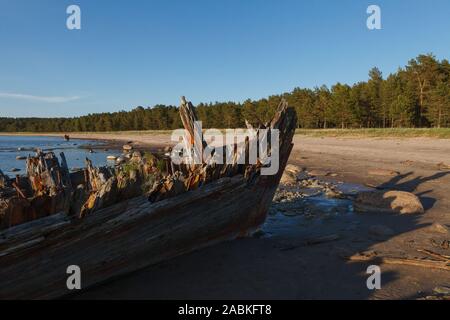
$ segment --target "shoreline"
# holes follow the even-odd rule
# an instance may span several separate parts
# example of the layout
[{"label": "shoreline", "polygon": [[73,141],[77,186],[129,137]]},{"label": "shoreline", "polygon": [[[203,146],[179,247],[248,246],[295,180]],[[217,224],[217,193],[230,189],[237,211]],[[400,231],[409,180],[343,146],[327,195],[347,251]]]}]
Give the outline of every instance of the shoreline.
[{"label": "shoreline", "polygon": [[[153,150],[156,148],[163,148],[168,145],[172,145],[173,143],[170,139],[170,135],[166,134],[162,131],[155,134],[151,134],[145,135],[145,131],[140,132],[134,131],[129,132],[111,133],[102,132],[94,133],[68,133],[70,140],[91,140],[104,142],[107,148],[112,149],[122,149],[123,144],[132,144],[137,147],[147,150]],[[0,136],[5,136],[9,137],[14,136],[19,136],[58,137],[63,138],[64,134],[52,133],[0,133]]]},{"label": "shoreline", "polygon": [[[155,152],[171,144],[170,139],[165,139],[165,136],[161,134],[160,141],[147,141],[152,140],[156,137],[152,136],[146,139],[139,139],[139,135],[129,135],[117,136],[112,133],[111,134],[99,133],[78,133],[70,135],[70,140],[89,140],[98,142],[99,143],[94,145],[86,144],[78,145],[77,148],[99,150],[97,149],[122,150],[123,144],[131,144],[135,147],[143,150],[144,151],[150,151]],[[64,135],[55,133],[0,133],[0,136],[9,137],[59,137],[64,138]]]},{"label": "shoreline", "polygon": [[[443,140],[443,141],[450,140],[450,128],[385,128],[349,129],[305,129],[297,128],[294,136],[300,136],[314,138],[331,138],[356,140],[361,139],[381,139],[390,140],[397,139],[401,140],[418,139]],[[139,138],[148,137],[165,137],[170,136],[172,130],[131,130],[127,131],[110,131],[88,132],[0,132],[0,136],[38,136],[61,137],[66,134],[75,139],[81,139],[88,138],[94,140],[120,140],[125,141],[130,136]]]}]

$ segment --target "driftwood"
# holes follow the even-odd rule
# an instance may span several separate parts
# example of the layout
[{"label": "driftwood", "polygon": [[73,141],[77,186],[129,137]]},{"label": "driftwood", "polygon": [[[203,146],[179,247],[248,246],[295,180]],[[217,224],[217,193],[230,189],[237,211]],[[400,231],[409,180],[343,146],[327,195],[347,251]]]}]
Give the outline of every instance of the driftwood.
[{"label": "driftwood", "polygon": [[425,249],[418,249],[417,251],[425,254],[440,260],[445,261],[450,263],[450,256],[446,255],[444,255]]},{"label": "driftwood", "polygon": [[348,258],[351,262],[372,262],[397,265],[405,265],[426,268],[438,269],[443,270],[450,271],[450,261],[441,261],[425,259],[417,259],[398,257],[387,257],[373,256],[369,256],[358,254],[359,255],[354,255]]},{"label": "driftwood", "polygon": [[5,239],[0,248],[0,284],[0,298],[54,298],[70,293],[66,286],[66,270],[69,265],[79,265],[82,271],[82,284],[84,288],[112,277],[129,272],[183,253],[209,245],[221,240],[233,238],[252,227],[256,227],[263,219],[262,212],[255,210],[255,202],[259,201],[261,190],[250,189],[240,177],[218,180],[205,188],[152,204],[144,197],[135,198],[98,211],[77,223],[74,219],[67,224],[62,216],[59,222],[60,227],[52,231],[32,233],[21,229],[18,236],[15,228],[5,231],[0,237]]},{"label": "driftwood", "polygon": [[[44,158],[30,164],[33,175],[33,191],[43,195],[55,197],[67,188],[72,188],[72,200],[69,214],[61,212],[9,228],[0,232],[0,299],[29,298],[33,299],[56,298],[72,293],[66,286],[68,265],[77,265],[81,268],[82,288],[87,288],[93,285],[184,253],[189,252],[228,239],[232,239],[246,234],[260,225],[264,220],[292,148],[292,139],[296,124],[295,112],[282,101],[269,127],[280,130],[279,169],[276,175],[264,176],[260,175],[261,163],[238,166],[232,163],[230,167],[205,163],[201,165],[172,167],[157,180],[150,195],[150,201],[146,195],[134,196],[135,186],[143,186],[142,182],[154,176],[154,163],[139,160],[127,166],[119,166],[111,176],[88,164],[81,184],[75,183],[69,184],[65,179],[64,165],[60,166]],[[185,126],[189,128],[196,117],[189,110],[193,109],[187,103]],[[81,219],[71,211],[75,207],[87,206],[88,212]],[[21,201],[24,207],[28,200],[15,197],[15,201]],[[39,181],[49,181],[49,185],[42,186]]]}]

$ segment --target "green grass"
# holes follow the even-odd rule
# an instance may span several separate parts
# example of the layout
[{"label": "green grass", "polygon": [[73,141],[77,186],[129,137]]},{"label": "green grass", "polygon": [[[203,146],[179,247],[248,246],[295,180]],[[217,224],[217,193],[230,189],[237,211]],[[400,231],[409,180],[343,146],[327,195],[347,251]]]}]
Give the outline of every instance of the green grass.
[{"label": "green grass", "polygon": [[[366,137],[406,138],[417,137],[426,137],[446,139],[450,139],[450,128],[388,128],[384,129],[380,128],[373,128],[369,129],[297,129],[296,134],[314,137],[347,137],[351,138]],[[135,135],[140,136],[153,134],[158,135],[162,134],[168,135],[172,134],[172,130],[146,130],[142,131],[123,131],[101,132],[73,132],[73,134],[93,135],[97,134],[107,136]],[[62,136],[64,133],[29,133],[25,132],[15,133],[0,133],[0,135],[4,134],[21,135],[51,135]]]},{"label": "green grass", "polygon": [[428,137],[446,139],[450,139],[450,128],[391,128],[381,129],[376,128],[374,129],[369,129],[297,129],[295,134],[305,135],[315,137],[385,137],[400,138],[423,137]]}]

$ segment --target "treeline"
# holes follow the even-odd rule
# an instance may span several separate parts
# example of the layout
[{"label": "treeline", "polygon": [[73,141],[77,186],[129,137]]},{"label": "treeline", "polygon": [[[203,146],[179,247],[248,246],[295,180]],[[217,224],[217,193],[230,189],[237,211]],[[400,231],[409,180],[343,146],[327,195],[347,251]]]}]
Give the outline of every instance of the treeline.
[{"label": "treeline", "polygon": [[[450,63],[446,60],[440,61],[431,54],[419,56],[409,61],[407,65],[385,79],[379,69],[373,68],[369,73],[369,80],[351,85],[338,83],[329,88],[325,86],[310,89],[296,88],[291,92],[272,96],[256,101],[248,100],[243,103],[228,102],[202,103],[196,107],[204,128],[223,128],[244,127],[244,118],[254,123],[266,122],[271,118],[281,98],[284,97],[297,112],[299,128],[377,128],[400,127],[450,127]],[[127,112],[102,113],[73,118],[0,118],[0,132],[52,132],[97,131],[148,130],[165,130],[178,128],[182,126],[176,106],[157,105],[149,108],[139,107]]]}]

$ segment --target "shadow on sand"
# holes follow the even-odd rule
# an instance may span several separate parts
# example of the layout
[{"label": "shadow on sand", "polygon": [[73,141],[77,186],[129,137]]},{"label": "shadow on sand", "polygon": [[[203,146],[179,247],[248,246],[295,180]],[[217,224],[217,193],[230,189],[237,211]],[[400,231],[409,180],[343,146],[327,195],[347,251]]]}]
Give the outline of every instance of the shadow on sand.
[{"label": "shadow on sand", "polygon": [[[420,185],[424,183],[429,181],[438,180],[444,177],[450,173],[450,171],[440,172],[427,177],[417,176],[405,181],[402,181],[415,173],[411,172],[401,174],[382,184],[377,187],[377,189],[399,190],[414,193]],[[425,195],[430,193],[434,190],[428,190],[415,194],[420,198],[425,210],[428,210],[432,208],[436,201],[436,199],[429,197],[425,197]]]},{"label": "shadow on sand", "polygon": [[[369,275],[365,272],[370,263],[350,263],[341,256],[372,250],[375,245],[385,245],[388,241],[394,244],[392,250],[403,248],[408,241],[414,242],[414,236],[408,236],[411,232],[429,226],[419,222],[421,216],[415,215],[359,214],[349,212],[337,214],[332,218],[306,220],[301,215],[294,217],[277,216],[269,218],[266,224],[278,223],[283,219],[290,219],[290,232],[275,232],[268,237],[248,238],[227,242],[176,258],[131,274],[106,284],[93,288],[73,297],[77,299],[326,299],[414,298],[420,295],[416,289],[409,287],[400,268],[386,268],[382,273],[382,287],[388,287],[392,282],[406,288],[403,292],[396,292],[379,290],[375,293],[367,288],[366,281]],[[378,189],[387,189],[414,192],[422,183],[443,178],[448,172],[438,173],[428,177],[411,177],[413,172],[397,176],[378,186]],[[317,235],[335,234],[339,234],[339,240],[313,245],[306,245],[304,240]],[[388,236],[376,236],[370,234],[370,226],[382,224],[393,230],[395,234]],[[430,196],[431,190],[418,194],[427,211],[435,205],[436,200]],[[407,272],[428,272],[432,274],[432,270],[418,270],[413,267],[405,267]],[[396,240],[400,235],[407,236],[401,240]]]}]

